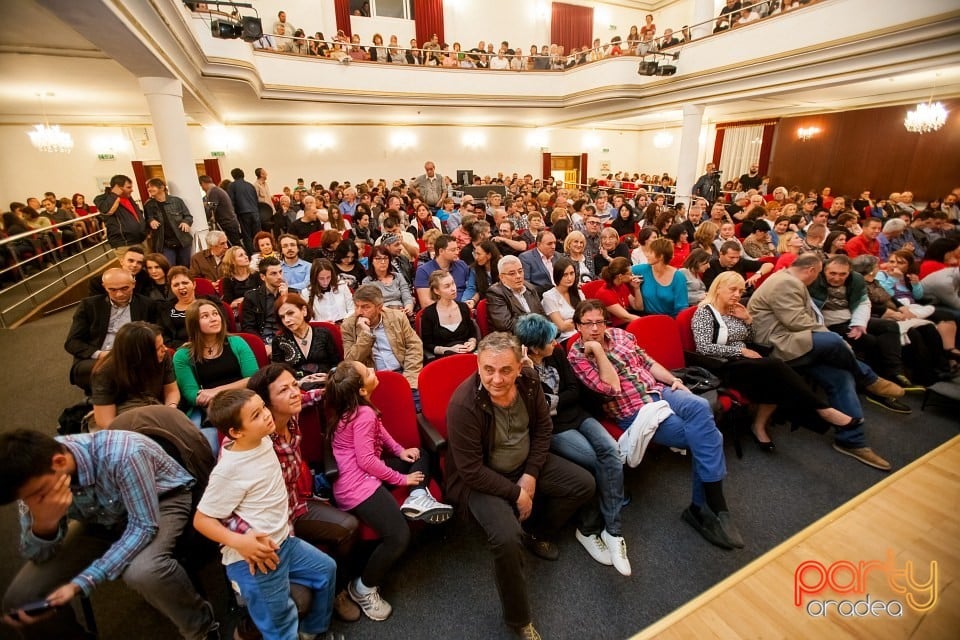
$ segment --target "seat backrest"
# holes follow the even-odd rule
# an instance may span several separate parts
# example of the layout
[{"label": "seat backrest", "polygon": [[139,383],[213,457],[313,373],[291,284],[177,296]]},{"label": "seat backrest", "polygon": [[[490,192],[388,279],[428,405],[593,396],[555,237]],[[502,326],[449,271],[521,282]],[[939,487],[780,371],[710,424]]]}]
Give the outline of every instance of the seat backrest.
[{"label": "seat backrest", "polygon": [[301,433],[300,449],[302,458],[309,464],[322,463],[324,454],[323,450],[324,430],[323,417],[321,408],[323,404],[315,404],[303,407],[299,416],[299,425]]},{"label": "seat backrest", "polygon": [[681,345],[684,351],[689,352],[696,352],[696,346],[692,331],[692,318],[698,307],[699,306],[695,305],[685,309],[678,314],[676,318],[677,327],[680,335]]},{"label": "seat backrest", "polygon": [[307,242],[307,246],[310,248],[319,248],[321,245],[321,239],[324,231],[317,231],[308,235]]},{"label": "seat backrest", "polygon": [[425,365],[418,377],[422,414],[445,440],[447,436],[447,428],[446,413],[450,398],[457,387],[477,370],[477,356],[473,354],[455,354],[437,359]]},{"label": "seat backrest", "polygon": [[653,359],[668,369],[680,368],[685,366],[684,354],[677,325],[673,318],[665,315],[651,315],[638,318],[627,325],[626,330],[635,336],[639,345]]},{"label": "seat backrest", "polygon": [[477,304],[476,309],[476,319],[480,331],[481,337],[488,335],[490,333],[489,320],[487,314],[487,299],[480,299]]},{"label": "seat backrest", "polygon": [[266,351],[265,345],[262,339],[256,335],[248,333],[238,333],[237,335],[245,340],[253,352],[259,367],[263,367],[270,363],[270,358]]},{"label": "seat backrest", "polygon": [[237,331],[236,321],[233,310],[227,302],[222,301],[221,304],[225,321],[227,325],[227,329],[229,333],[236,333]]},{"label": "seat backrest", "polygon": [[575,332],[572,336],[569,337],[566,343],[566,348],[568,353],[571,351],[574,345],[581,337],[579,332]]},{"label": "seat backrest", "polygon": [[603,280],[598,279],[583,283],[580,287],[583,299],[590,299],[595,298],[597,293],[605,284]]},{"label": "seat backrest", "polygon": [[423,313],[425,309],[421,309],[415,314],[414,327],[415,333],[419,336],[421,336],[421,318]]},{"label": "seat backrest", "polygon": [[416,415],[416,410],[410,385],[404,376],[399,373],[391,371],[376,371],[379,384],[370,398],[371,402],[381,413],[381,418],[386,429],[397,442],[405,448],[420,447],[420,440]]},{"label": "seat backrest", "polygon": [[312,326],[324,328],[330,333],[338,350],[339,358],[342,362],[344,355],[343,338],[340,326],[334,323],[323,321],[312,321],[308,324]]},{"label": "seat backrest", "polygon": [[195,295],[198,297],[212,296],[211,295],[219,297],[219,294],[214,284],[208,279],[201,277],[197,277],[194,279],[195,289]]}]

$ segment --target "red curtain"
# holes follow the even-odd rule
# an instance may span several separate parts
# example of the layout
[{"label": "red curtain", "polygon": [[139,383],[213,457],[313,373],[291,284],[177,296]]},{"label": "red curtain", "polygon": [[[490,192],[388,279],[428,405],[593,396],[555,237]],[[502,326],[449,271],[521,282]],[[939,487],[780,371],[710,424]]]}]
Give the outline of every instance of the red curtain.
[{"label": "red curtain", "polygon": [[134,183],[136,184],[139,191],[141,203],[147,199],[147,193],[146,184],[147,178],[143,161],[132,161],[132,168],[134,175]]},{"label": "red curtain", "polygon": [[579,170],[579,182],[582,184],[580,186],[586,185],[588,178],[587,170],[588,162],[588,153],[582,153],[580,157]]},{"label": "red curtain", "polygon": [[552,170],[551,153],[547,152],[542,152],[542,179],[545,180],[551,175]]},{"label": "red curtain", "polygon": [[725,135],[725,128],[717,128],[713,153],[712,161],[715,166],[719,167],[722,151],[723,143]]},{"label": "red curtain", "polygon": [[219,162],[218,158],[203,159],[204,169],[207,175],[215,182],[213,183],[219,185],[222,179]]},{"label": "red curtain", "polygon": [[443,0],[414,0],[414,11],[417,42],[423,47],[435,33],[441,46],[444,42],[444,31]]},{"label": "red curtain", "polygon": [[350,9],[349,0],[335,0],[335,8],[337,29],[344,32],[347,37],[351,37],[352,35],[350,16]]},{"label": "red curtain", "polygon": [[593,8],[567,4],[553,1],[552,6],[551,33],[551,43],[563,46],[565,54],[569,54],[574,47],[579,48],[592,45],[593,37]]},{"label": "red curtain", "polygon": [[766,124],[763,131],[761,147],[758,162],[760,175],[767,175],[769,171],[769,165],[773,143],[776,124]]}]

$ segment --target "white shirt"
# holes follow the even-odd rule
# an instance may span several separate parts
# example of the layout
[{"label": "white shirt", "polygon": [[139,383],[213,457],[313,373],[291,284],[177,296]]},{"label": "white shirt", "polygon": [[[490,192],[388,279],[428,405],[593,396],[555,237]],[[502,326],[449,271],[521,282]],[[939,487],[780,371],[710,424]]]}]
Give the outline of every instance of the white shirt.
[{"label": "white shirt", "polygon": [[[330,322],[339,322],[354,312],[355,305],[349,288],[345,283],[341,283],[336,291],[330,291],[313,301],[312,316],[313,321]],[[300,293],[308,301],[311,294],[309,286]]]},{"label": "white shirt", "polygon": [[[289,511],[287,491],[281,467],[270,438],[265,436],[256,448],[247,451],[235,452],[227,445],[221,451],[220,458],[210,475],[208,486],[196,509],[205,515],[221,521],[235,513],[255,530],[266,534],[279,546],[289,537]],[[226,566],[243,560],[242,556],[232,547],[222,547],[222,562]]]},{"label": "white shirt", "polygon": [[[574,313],[574,309],[570,304],[560,293],[556,288],[552,288],[544,293],[542,297],[542,305],[548,317],[554,312],[558,312],[563,321],[567,321],[572,320]],[[568,330],[560,333],[558,339],[561,341],[565,340],[574,334],[575,330]]]}]

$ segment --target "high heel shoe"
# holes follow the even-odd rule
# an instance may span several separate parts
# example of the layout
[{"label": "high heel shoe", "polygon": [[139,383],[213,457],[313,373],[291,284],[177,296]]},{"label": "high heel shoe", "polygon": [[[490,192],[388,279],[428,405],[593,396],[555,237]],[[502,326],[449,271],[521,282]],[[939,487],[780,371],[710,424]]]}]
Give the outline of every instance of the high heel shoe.
[{"label": "high heel shoe", "polygon": [[952,349],[943,351],[948,359],[956,361],[960,361],[960,350],[956,348]]},{"label": "high heel shoe", "polygon": [[760,441],[756,434],[752,433],[753,440],[757,445],[760,450],[769,453],[775,451],[775,443],[771,440],[766,442]]}]

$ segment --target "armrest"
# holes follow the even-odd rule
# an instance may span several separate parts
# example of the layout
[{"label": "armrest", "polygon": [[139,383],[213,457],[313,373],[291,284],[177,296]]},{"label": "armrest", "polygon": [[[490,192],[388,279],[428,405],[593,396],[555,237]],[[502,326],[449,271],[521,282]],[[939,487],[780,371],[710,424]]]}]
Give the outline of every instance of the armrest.
[{"label": "armrest", "polygon": [[436,454],[446,447],[446,441],[421,413],[417,413],[417,419],[422,445],[428,449],[431,453]]},{"label": "armrest", "polygon": [[718,357],[701,354],[697,352],[685,351],[684,355],[687,366],[699,366],[715,372],[723,367],[727,363],[727,359]]},{"label": "armrest", "polygon": [[333,453],[331,446],[325,441],[323,445],[322,473],[329,483],[332,485],[339,475],[339,471],[336,459]]}]

